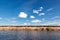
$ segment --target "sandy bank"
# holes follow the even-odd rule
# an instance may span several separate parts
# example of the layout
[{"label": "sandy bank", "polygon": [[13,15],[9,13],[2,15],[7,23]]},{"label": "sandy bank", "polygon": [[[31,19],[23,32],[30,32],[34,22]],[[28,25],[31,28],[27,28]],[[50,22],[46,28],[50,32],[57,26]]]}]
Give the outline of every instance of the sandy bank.
[{"label": "sandy bank", "polygon": [[46,30],[49,31],[58,31],[56,30],[60,31],[60,27],[0,27],[0,30],[7,30],[5,31],[12,30],[10,31],[19,30],[19,31],[22,30],[35,30],[46,31]]}]

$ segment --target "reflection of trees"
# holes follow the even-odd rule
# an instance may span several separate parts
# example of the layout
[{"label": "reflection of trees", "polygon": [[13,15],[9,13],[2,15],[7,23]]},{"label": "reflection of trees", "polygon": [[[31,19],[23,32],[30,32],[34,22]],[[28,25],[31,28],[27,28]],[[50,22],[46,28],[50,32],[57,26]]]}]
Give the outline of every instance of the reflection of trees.
[{"label": "reflection of trees", "polygon": [[49,28],[46,28],[46,31],[51,31],[53,29]]},{"label": "reflection of trees", "polygon": [[47,31],[49,31],[49,28],[46,28]]},{"label": "reflection of trees", "polygon": [[43,28],[40,30],[43,31],[45,29]]}]

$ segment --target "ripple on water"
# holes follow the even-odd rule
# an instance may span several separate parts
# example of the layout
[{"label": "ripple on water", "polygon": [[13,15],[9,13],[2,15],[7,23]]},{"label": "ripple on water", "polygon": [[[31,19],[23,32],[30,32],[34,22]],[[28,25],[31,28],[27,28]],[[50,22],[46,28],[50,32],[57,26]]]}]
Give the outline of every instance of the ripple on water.
[{"label": "ripple on water", "polygon": [[50,31],[49,32],[45,31],[0,31],[0,40],[60,40],[60,32]]}]

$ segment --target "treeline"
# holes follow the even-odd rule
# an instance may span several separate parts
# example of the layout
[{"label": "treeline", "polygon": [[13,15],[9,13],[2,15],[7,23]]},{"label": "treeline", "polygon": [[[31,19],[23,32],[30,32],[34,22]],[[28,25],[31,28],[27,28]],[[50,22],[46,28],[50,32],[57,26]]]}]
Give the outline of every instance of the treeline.
[{"label": "treeline", "polygon": [[60,27],[60,26],[0,26],[1,27]]}]

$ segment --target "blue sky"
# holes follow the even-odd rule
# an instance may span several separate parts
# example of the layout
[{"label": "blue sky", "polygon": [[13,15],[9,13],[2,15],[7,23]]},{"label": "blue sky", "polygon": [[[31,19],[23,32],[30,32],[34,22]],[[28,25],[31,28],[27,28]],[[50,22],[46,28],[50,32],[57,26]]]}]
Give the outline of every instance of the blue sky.
[{"label": "blue sky", "polygon": [[60,25],[60,0],[0,0],[0,25]]}]

